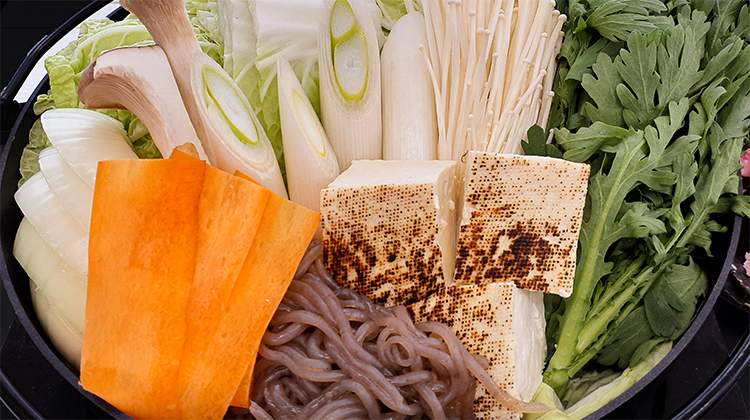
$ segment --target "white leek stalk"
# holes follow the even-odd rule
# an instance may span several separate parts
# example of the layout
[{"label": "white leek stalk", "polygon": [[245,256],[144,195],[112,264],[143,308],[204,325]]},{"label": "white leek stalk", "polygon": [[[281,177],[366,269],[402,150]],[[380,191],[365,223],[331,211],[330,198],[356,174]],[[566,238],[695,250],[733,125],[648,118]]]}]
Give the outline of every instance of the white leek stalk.
[{"label": "white leek stalk", "polygon": [[103,114],[94,111],[82,109],[54,109],[45,112],[41,117],[42,126],[50,141],[63,159],[70,167],[89,187],[93,189],[98,162],[102,160],[137,159],[129,144],[127,136],[120,122]]},{"label": "white leek stalk", "polygon": [[182,0],[122,0],[121,4],[136,15],[147,28],[155,40],[163,49],[167,56],[187,111],[211,163],[219,168],[229,172],[240,171],[248,175],[280,196],[287,196],[282,176],[271,145],[245,96],[232,78],[213,60],[202,52],[194,36]]},{"label": "white leek stalk", "polygon": [[61,257],[65,264],[78,272],[87,273],[87,262],[88,238],[85,230],[71,215],[64,207],[60,201],[52,192],[42,174],[37,173],[21,186],[15,194],[15,199],[20,209],[42,239]]},{"label": "white leek stalk", "polygon": [[59,199],[61,203],[87,232],[90,222],[91,209],[93,200],[93,192],[92,188],[85,184],[82,180],[63,159],[57,150],[51,147],[42,151],[39,156],[39,163],[41,172],[54,195]]},{"label": "white leek stalk", "polygon": [[320,49],[320,85],[322,118],[324,127],[338,159],[341,171],[347,169],[353,160],[382,158],[382,141],[380,64],[377,34],[367,5],[358,0],[329,0],[326,9],[320,29],[319,45]]},{"label": "white leek stalk", "polygon": [[63,262],[59,254],[52,249],[41,237],[25,217],[19,226],[14,243],[13,254],[21,266],[26,272],[33,283],[33,288],[41,289],[47,297],[53,301],[67,322],[79,333],[83,331],[85,315],[86,291],[86,279],[83,274],[68,266]]},{"label": "white leek stalk", "polygon": [[424,19],[420,13],[412,12],[401,17],[394,26],[383,48],[381,59],[383,115],[383,157],[387,160],[436,160],[438,133],[434,93],[428,67],[421,49],[427,44],[424,26]]},{"label": "white leek stalk", "polygon": [[286,59],[280,58],[278,64],[278,88],[284,151],[287,165],[287,175],[290,198],[294,201],[316,211],[320,210],[320,191],[336,178],[340,173],[337,159],[324,130],[292,67]]}]

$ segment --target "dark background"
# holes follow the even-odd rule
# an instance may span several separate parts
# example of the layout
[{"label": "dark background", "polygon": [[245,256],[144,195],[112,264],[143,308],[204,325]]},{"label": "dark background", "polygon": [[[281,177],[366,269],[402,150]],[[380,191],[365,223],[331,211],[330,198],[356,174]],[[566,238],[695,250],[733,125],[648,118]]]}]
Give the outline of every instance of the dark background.
[{"label": "dark background", "polygon": [[[720,300],[714,313],[707,321],[691,344],[653,386],[649,387],[633,400],[630,405],[629,417],[653,417],[660,413],[659,417],[667,417],[678,410],[702,388],[722,365],[740,336],[746,332],[750,322],[748,315]],[[29,50],[45,35],[61,24],[84,4],[86,0],[0,0],[0,87],[4,87]],[[750,366],[745,374],[720,402],[705,414],[704,418],[719,419],[750,419]],[[0,343],[4,343],[13,322],[13,313],[6,296],[1,294]],[[64,394],[50,390],[26,389],[29,394],[44,392],[52,407],[60,405]],[[26,367],[12,366],[16,374],[31,378],[39,372],[32,372]],[[2,131],[6,132],[15,115],[2,115]],[[12,418],[5,404],[0,404],[0,419]],[[40,410],[42,415],[55,416],[54,411]],[[3,362],[8,362],[8,355],[2,354]],[[9,397],[3,389],[2,396],[6,401]],[[8,368],[8,363],[3,363],[4,373]],[[33,351],[33,345],[27,349]]]}]

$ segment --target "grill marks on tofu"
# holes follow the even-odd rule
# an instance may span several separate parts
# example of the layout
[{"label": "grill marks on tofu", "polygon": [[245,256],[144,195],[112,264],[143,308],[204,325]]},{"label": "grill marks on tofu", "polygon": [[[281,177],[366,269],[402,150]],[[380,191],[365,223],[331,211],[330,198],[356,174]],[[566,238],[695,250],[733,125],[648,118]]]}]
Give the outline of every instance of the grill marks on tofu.
[{"label": "grill marks on tofu", "polygon": [[[516,397],[529,401],[541,381],[546,345],[544,333],[544,314],[542,293],[518,289],[512,282],[475,285],[441,287],[439,291],[420,302],[413,304],[410,308],[416,322],[433,321],[441,322],[451,327],[470,352],[483,358],[489,365],[487,371],[498,385]],[[519,419],[521,415],[503,408],[483,387],[478,386],[473,410],[478,418]]]},{"label": "grill marks on tofu", "polygon": [[324,259],[326,266],[340,285],[351,288],[381,304],[409,304],[425,298],[442,283],[441,253],[437,243],[437,216],[430,198],[432,187],[428,185],[415,186],[408,191],[394,186],[365,187],[356,191],[340,190],[324,191],[322,203],[324,208],[338,208],[335,212],[330,211],[324,212]]},{"label": "grill marks on tofu", "polygon": [[[391,305],[403,304],[408,305],[426,298],[437,291],[445,281],[446,271],[450,277],[455,253],[443,246],[455,238],[454,234],[446,241],[446,233],[455,229],[455,211],[448,208],[455,182],[455,162],[421,162],[416,165],[424,166],[415,174],[386,161],[356,161],[349,170],[322,192],[321,201],[324,254],[325,265],[340,285],[353,289],[380,304]],[[366,173],[359,183],[355,179]]]},{"label": "grill marks on tofu", "polygon": [[571,295],[575,271],[576,250],[587,189],[589,166],[556,159],[530,156],[489,154],[480,152],[470,152],[467,160],[457,248],[456,284],[481,284],[495,282],[513,281],[521,288],[558,294],[565,297]]}]

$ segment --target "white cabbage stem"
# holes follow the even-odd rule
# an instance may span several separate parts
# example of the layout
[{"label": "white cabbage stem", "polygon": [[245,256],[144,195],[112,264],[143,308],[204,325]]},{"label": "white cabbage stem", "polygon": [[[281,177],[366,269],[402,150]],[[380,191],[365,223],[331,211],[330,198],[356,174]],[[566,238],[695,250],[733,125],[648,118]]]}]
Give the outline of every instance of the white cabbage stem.
[{"label": "white cabbage stem", "polygon": [[320,191],[336,178],[340,173],[337,159],[324,130],[312,106],[288,61],[282,58],[278,63],[278,88],[284,151],[287,167],[287,174],[290,198],[294,201],[316,211],[320,210]]},{"label": "white cabbage stem", "polygon": [[353,160],[382,158],[381,94],[379,49],[375,26],[369,14],[368,6],[357,0],[329,0],[326,9],[320,29],[320,85],[322,118],[324,126],[338,159],[341,170],[348,168]]}]

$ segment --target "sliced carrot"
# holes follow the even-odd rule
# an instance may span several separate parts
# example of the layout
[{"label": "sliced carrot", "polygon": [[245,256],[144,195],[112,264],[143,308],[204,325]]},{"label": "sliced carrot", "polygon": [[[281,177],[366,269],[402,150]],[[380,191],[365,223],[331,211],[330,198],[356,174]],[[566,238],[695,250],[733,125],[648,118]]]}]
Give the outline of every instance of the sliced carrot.
[{"label": "sliced carrot", "polygon": [[191,143],[186,143],[182,145],[175,148],[172,152],[170,159],[199,159],[199,155],[197,150],[195,146]]},{"label": "sliced carrot", "polygon": [[272,194],[267,205],[255,240],[233,290],[223,317],[213,334],[210,341],[198,359],[200,363],[191,367],[184,366],[180,374],[190,378],[186,388],[181,389],[180,414],[201,418],[219,418],[223,416],[243,378],[255,360],[260,342],[273,315],[288,287],[320,220],[319,214]]},{"label": "sliced carrot", "polygon": [[234,175],[245,180],[252,182],[252,183],[260,185],[260,183],[256,180],[250,176],[238,170],[236,171],[235,171]]},{"label": "sliced carrot", "polygon": [[202,350],[206,348],[226,309],[231,295],[255,239],[262,218],[271,194],[269,190],[220,170],[208,167],[206,171],[203,190],[200,200],[198,224],[198,245],[195,266],[195,275],[188,308],[187,323],[187,335],[181,363],[180,389],[185,389],[192,379],[189,375],[200,362]]},{"label": "sliced carrot", "polygon": [[230,404],[232,407],[249,408],[250,404],[250,395],[252,382],[252,378],[254,365],[255,360],[252,360],[241,381]]},{"label": "sliced carrot", "polygon": [[81,383],[85,389],[100,396],[127,414],[137,418],[174,417],[177,413],[177,379],[186,331],[187,305],[193,281],[197,248],[199,201],[204,182],[205,163],[198,160],[105,161],[99,164],[95,189],[90,233],[86,320],[82,352]]}]

